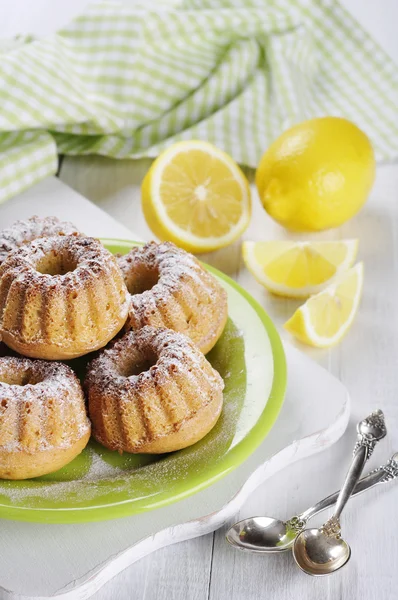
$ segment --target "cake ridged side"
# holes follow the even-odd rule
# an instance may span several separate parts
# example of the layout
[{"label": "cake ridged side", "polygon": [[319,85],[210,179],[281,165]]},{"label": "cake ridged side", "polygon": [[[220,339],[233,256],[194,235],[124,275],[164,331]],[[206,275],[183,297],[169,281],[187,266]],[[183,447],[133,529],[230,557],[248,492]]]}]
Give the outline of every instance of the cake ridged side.
[{"label": "cake ridged side", "polygon": [[[25,452],[30,454],[56,448],[67,448],[90,432],[90,424],[85,410],[84,397],[79,381],[71,369],[65,365],[14,357],[1,357],[0,362],[0,452]],[[15,383],[11,382],[14,377]]]},{"label": "cake ridged side", "polygon": [[[208,352],[220,337],[227,319],[227,297],[226,292],[216,279],[204,269],[193,256],[169,242],[158,244],[151,242],[142,247],[135,247],[126,255],[118,259],[119,265],[124,275],[127,286],[132,293],[128,324],[130,328],[137,330],[147,325],[154,327],[165,327],[188,335],[203,352]],[[145,276],[156,281],[151,288],[140,293],[134,293],[136,283],[142,280]]]},{"label": "cake ridged side", "polygon": [[[111,449],[130,452],[146,452],[154,442],[160,441],[159,448],[167,445],[168,437],[175,436],[190,423],[195,430],[195,419],[200,420],[201,412],[209,406],[213,406],[207,423],[199,422],[195,435],[202,437],[215,423],[220,413],[222,402],[223,381],[203,355],[190,340],[183,335],[167,329],[145,327],[137,332],[129,331],[108,349],[104,350],[89,366],[85,385],[88,393],[90,418],[93,424],[93,435],[101,443]],[[149,356],[154,364],[138,374],[128,375],[132,366],[146,365]],[[179,447],[184,447],[183,433],[177,441]],[[192,435],[191,430],[186,436],[187,440]]]},{"label": "cake ridged side", "polygon": [[[127,319],[129,301],[126,286],[115,258],[94,238],[66,236],[54,238],[44,238],[25,245],[12,253],[0,267],[0,316],[1,330],[4,341],[15,350],[32,357],[55,359],[78,356],[103,346],[119,332]],[[37,271],[36,266],[42,260],[56,260],[59,253],[64,253],[68,260],[76,262],[76,268],[66,274],[54,275]]]}]

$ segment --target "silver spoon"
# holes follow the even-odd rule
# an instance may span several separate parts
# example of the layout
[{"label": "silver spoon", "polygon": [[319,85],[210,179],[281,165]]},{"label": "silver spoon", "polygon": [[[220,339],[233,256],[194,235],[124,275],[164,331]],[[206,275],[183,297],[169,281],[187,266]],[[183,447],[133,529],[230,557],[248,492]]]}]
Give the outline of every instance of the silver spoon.
[{"label": "silver spoon", "polygon": [[[257,553],[274,553],[290,551],[297,536],[306,526],[309,520],[319,513],[333,506],[338,498],[339,492],[335,492],[300,514],[293,517],[286,522],[270,517],[253,517],[242,520],[233,525],[229,530],[226,537],[227,541],[237,549]],[[387,463],[360,479],[355,488],[352,496],[356,496],[370,489],[376,485],[389,482],[398,477],[398,451],[390,459]]]},{"label": "silver spoon", "polygon": [[315,576],[320,576],[330,574],[343,567],[351,557],[351,549],[347,542],[341,537],[340,516],[359,479],[366,462],[371,455],[377,442],[387,434],[383,412],[378,409],[357,425],[358,440],[354,449],[353,458],[345,480],[336,502],[334,513],[328,521],[319,529],[305,529],[295,539],[293,547],[293,556],[297,564],[305,573]]}]

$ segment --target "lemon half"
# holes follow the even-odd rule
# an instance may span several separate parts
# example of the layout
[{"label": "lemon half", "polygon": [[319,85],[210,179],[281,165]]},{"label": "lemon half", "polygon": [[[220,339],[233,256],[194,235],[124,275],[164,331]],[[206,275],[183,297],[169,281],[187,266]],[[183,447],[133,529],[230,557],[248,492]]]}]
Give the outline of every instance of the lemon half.
[{"label": "lemon half", "polygon": [[211,144],[203,141],[187,141],[174,144],[155,160],[144,179],[142,186],[142,204],[144,215],[149,226],[155,235],[162,240],[170,240],[186,250],[196,253],[206,252],[226,246],[236,240],[248,226],[251,213],[251,199],[248,181],[241,170],[231,157]]}]

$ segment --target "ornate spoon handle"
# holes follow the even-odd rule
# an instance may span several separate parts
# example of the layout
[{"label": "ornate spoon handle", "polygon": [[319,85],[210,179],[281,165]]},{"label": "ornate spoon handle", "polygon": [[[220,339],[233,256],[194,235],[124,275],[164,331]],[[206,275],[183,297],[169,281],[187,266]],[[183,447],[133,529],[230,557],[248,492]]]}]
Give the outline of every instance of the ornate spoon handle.
[{"label": "ornate spoon handle", "polygon": [[378,410],[362,421],[357,425],[358,437],[357,442],[354,449],[352,461],[344,482],[337,499],[334,512],[330,519],[323,525],[322,529],[325,534],[334,537],[340,537],[340,516],[356,485],[357,484],[366,462],[371,455],[376,444],[380,439],[384,438],[387,432],[382,411]]},{"label": "ornate spoon handle", "polygon": [[[386,433],[383,414],[379,410],[358,424],[358,440],[354,449],[354,462],[358,453],[363,462],[359,464],[361,472],[366,461],[371,454],[376,443],[382,437],[375,437],[373,433],[383,437]],[[386,465],[384,465],[373,471],[356,483],[353,492],[346,497],[344,496],[345,503],[351,495],[357,495],[377,484],[386,482],[398,477],[398,453],[395,453]],[[310,518],[328,508],[335,505],[342,491],[330,495],[300,514],[291,518],[286,524],[290,529],[298,533],[305,528],[306,524]],[[367,428],[372,423],[377,421],[378,429],[369,436]],[[365,434],[359,431],[364,425]],[[352,466],[346,478],[352,473]]]},{"label": "ornate spoon handle", "polygon": [[[359,480],[353,491],[352,496],[357,496],[366,491],[379,484],[386,483],[393,480],[398,477],[398,451],[390,459],[387,463],[371,472],[366,476]],[[309,519],[321,512],[335,505],[339,494],[339,490],[323,499],[311,507],[299,514],[291,518],[287,523],[289,528],[299,532],[304,529]]]}]

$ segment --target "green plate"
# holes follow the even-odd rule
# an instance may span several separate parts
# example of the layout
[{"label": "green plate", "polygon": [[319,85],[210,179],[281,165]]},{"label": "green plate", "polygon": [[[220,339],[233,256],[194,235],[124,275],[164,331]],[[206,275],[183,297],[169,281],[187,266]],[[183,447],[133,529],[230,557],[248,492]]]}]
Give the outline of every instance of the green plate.
[{"label": "green plate", "polygon": [[[224,407],[218,423],[206,437],[191,447],[168,455],[122,455],[108,450],[93,441],[73,462],[55,473],[35,479],[22,481],[0,481],[0,518],[37,522],[68,523],[105,520],[134,514],[166,505],[186,497],[212,484],[240,465],[262,442],[272,427],[282,406],[286,384],[286,366],[283,348],[278,334],[271,320],[259,304],[231,279],[213,268],[206,267],[217,277],[228,293],[229,317],[224,333],[207,357],[225,380]],[[106,247],[113,252],[126,253],[134,243],[118,240],[103,240]],[[82,359],[69,363],[82,373],[86,361]]]}]

